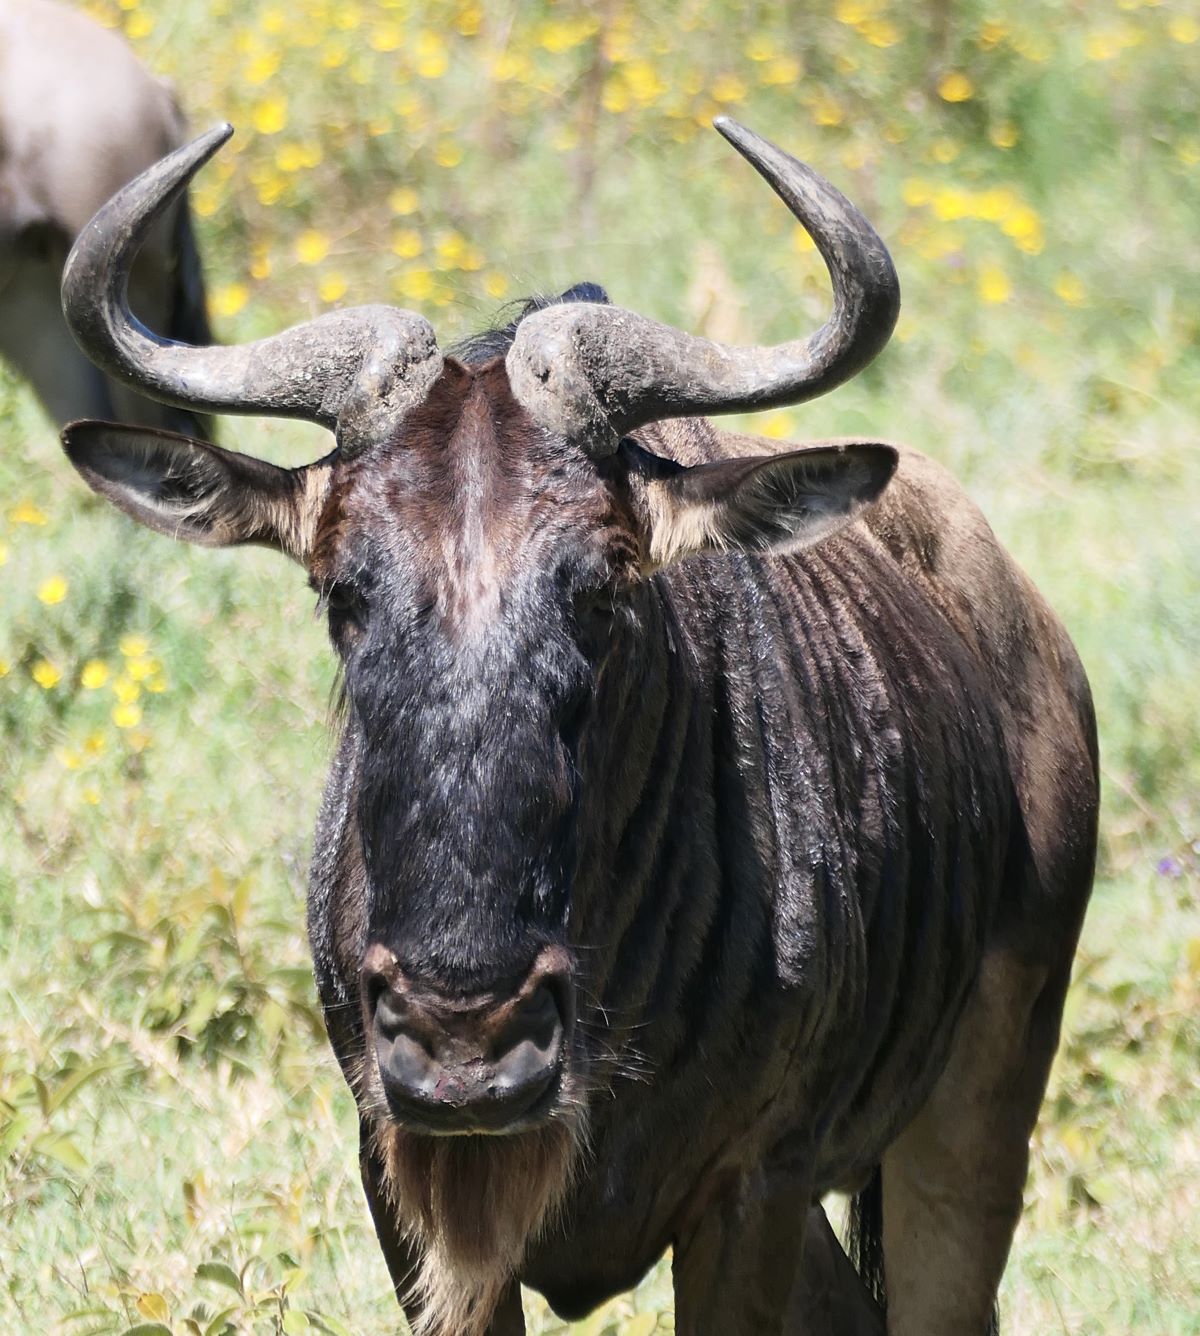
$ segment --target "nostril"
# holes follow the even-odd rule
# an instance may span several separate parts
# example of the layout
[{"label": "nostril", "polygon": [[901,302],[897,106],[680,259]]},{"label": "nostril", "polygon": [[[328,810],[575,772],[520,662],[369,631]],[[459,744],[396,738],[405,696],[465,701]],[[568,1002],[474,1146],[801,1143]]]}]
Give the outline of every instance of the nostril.
[{"label": "nostril", "polygon": [[502,1059],[507,1051],[521,1045],[531,1045],[537,1050],[548,1053],[557,1048],[561,1040],[562,1024],[559,1008],[550,989],[543,984],[520,1002],[511,1019],[493,1044],[493,1058]]},{"label": "nostril", "polygon": [[376,994],[373,1000],[373,1015],[376,1031],[388,1040],[393,1039],[404,1027],[408,1008],[403,999],[391,990],[384,988]]}]

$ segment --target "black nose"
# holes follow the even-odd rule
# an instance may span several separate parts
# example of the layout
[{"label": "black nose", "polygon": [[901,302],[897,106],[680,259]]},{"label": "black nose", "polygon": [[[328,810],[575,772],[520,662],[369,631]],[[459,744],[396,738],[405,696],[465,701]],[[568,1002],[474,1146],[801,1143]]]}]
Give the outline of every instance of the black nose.
[{"label": "black nose", "polygon": [[453,999],[408,985],[393,967],[387,985],[367,982],[365,999],[383,1088],[393,1115],[406,1124],[427,1132],[460,1133],[510,1130],[542,1111],[560,1077],[566,1027],[560,998],[566,996],[563,979],[536,969],[515,995],[498,1002],[494,997]]}]

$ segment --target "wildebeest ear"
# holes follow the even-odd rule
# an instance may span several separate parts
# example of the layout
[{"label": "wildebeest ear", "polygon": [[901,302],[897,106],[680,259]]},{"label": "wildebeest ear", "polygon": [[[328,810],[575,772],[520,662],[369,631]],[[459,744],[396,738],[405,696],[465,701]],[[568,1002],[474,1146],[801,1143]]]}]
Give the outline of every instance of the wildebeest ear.
[{"label": "wildebeest ear", "polygon": [[328,487],[330,465],[325,461],[291,470],[180,435],[149,428],[85,421],[69,424],[62,433],[63,446],[73,465],[90,487],[137,521],[170,537],[207,546],[225,546],[252,543],[274,547],[304,564],[311,546],[314,530]]},{"label": "wildebeest ear", "polygon": [[738,458],[688,467],[677,466],[639,449],[630,461],[643,482],[650,565],[657,568],[692,555],[728,552],[784,554],[817,543],[843,528],[880,495],[895,471],[898,455],[893,447],[876,443],[851,442],[809,448],[771,456]]}]

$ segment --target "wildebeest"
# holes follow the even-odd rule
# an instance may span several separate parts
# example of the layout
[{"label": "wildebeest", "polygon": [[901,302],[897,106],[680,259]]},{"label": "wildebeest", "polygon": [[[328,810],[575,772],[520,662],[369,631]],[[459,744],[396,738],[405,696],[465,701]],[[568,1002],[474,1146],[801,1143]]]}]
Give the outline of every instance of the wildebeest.
[{"label": "wildebeest", "polygon": [[[207,424],[193,412],[166,407],[131,391],[123,382],[107,380],[79,350],[64,324],[59,294],[62,267],[77,232],[119,188],[185,140],[185,123],[171,90],[142,67],[122,40],[82,13],[47,0],[0,0],[0,354],[29,382],[48,413],[60,424],[84,416],[170,427],[209,436]],[[201,269],[184,196],[150,234],[132,274],[131,296],[139,317],[172,337],[192,343],[210,342]]]},{"label": "wildebeest", "polygon": [[[230,132],[214,130],[124,189],[80,235],[63,284],[69,323],[92,358],[145,393],[191,409],[308,418],[335,432],[331,454],[295,470],[159,432],[80,422],[63,433],[68,456],[93,488],[150,528],[203,545],[270,544],[306,567],[344,671],[344,723],[317,825],[307,920],[329,1035],[360,1110],[362,1181],[399,1298],[421,1330],[446,1336],[521,1333],[520,1281],[572,1319],[632,1284],[671,1246],[679,1332],[958,1335],[985,1332],[1021,1205],[1027,1159],[1094,864],[1098,795],[1095,727],[1085,675],[1061,625],[947,473],[919,453],[865,440],[793,448],[716,430],[700,415],[798,403],[863,368],[891,335],[899,288],[885,245],[851,204],[807,167],[740,125],[717,124],[812,234],[834,281],[834,314],[814,336],[776,347],[724,348],[633,314],[586,285],[443,357],[421,316],[381,305],[336,312],[246,347],[194,349],[154,336],[130,320],[122,285],[143,233]],[[818,1203],[833,1188],[857,1191],[855,1273]]]}]

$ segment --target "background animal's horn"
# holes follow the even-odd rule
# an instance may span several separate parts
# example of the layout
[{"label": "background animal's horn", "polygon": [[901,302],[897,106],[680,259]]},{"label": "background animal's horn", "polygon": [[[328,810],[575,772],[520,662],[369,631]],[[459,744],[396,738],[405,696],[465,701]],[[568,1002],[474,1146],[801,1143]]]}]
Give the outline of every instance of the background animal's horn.
[{"label": "background animal's horn", "polygon": [[147,232],[234,131],[223,123],[158,162],[114,196],[80,233],[67,262],[62,283],[63,309],[75,339],[96,364],[149,396],[168,404],[211,412],[275,415],[313,421],[336,431],[344,452],[361,449],[425,394],[442,369],[432,326],[416,313],[381,305],[335,311],[266,339],[233,347],[193,347],[159,337],[142,325],[128,308],[129,271]]},{"label": "background animal's horn", "polygon": [[842,194],[810,168],[730,118],[719,117],[714,125],[768,182],[810,234],[830,271],[835,305],[829,320],[813,336],[772,347],[730,347],[688,334],[618,307],[583,304],[552,306],[528,316],[519,327],[506,363],[514,392],[528,412],[546,429],[579,440],[594,454],[611,453],[622,435],[659,418],[768,409],[814,398],[853,376],[873,359],[888,341],[900,311],[899,281],[886,247],[868,221]]}]

